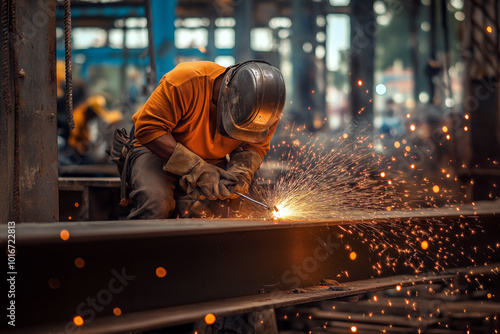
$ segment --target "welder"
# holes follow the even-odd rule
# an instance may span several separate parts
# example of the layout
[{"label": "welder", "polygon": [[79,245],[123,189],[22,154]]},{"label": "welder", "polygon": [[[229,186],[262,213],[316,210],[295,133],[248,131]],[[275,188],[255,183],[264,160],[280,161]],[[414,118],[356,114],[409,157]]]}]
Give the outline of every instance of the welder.
[{"label": "welder", "polygon": [[237,192],[244,194],[248,191],[254,176],[270,146],[270,142],[282,113],[285,97],[285,85],[281,72],[266,61],[251,60],[226,68],[215,63],[206,61],[182,63],[166,74],[145,104],[131,117],[134,125],[132,148],[128,154],[125,177],[128,184],[133,207],[127,219],[156,219],[174,217],[199,217],[211,215],[210,202],[238,198]]}]

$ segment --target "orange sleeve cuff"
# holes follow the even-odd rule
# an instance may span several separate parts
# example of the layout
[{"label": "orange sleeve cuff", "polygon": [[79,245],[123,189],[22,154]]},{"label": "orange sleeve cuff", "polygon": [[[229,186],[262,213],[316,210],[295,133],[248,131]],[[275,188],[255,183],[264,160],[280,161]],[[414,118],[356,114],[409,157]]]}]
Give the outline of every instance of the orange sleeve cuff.
[{"label": "orange sleeve cuff", "polygon": [[156,130],[155,128],[155,131],[136,131],[135,135],[136,139],[140,142],[141,145],[144,145],[160,137],[165,134],[170,133],[164,130]]}]

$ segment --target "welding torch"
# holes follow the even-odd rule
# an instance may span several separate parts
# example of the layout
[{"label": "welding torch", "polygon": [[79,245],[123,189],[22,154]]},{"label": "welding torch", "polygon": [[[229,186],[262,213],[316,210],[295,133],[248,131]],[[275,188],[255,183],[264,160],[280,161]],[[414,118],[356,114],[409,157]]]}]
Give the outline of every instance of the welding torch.
[{"label": "welding torch", "polygon": [[267,209],[268,210],[272,211],[273,210],[277,212],[278,212],[278,209],[275,205],[272,210],[271,207],[263,203],[251,198],[248,196],[242,194],[238,192],[236,192],[234,193],[245,199],[252,202],[253,203],[261,206]]}]

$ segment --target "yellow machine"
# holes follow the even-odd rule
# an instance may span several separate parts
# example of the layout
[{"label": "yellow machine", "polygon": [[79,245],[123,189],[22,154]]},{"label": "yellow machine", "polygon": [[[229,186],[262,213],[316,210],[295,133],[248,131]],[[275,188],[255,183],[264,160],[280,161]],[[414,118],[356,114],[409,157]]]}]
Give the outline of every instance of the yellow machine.
[{"label": "yellow machine", "polygon": [[88,124],[90,120],[97,116],[107,124],[113,124],[123,119],[123,114],[118,110],[108,110],[106,107],[106,99],[101,95],[95,95],[88,98],[82,103],[77,106],[74,111],[75,130],[69,132],[68,145],[77,151],[78,154],[83,155],[87,154],[90,146],[90,134]]}]

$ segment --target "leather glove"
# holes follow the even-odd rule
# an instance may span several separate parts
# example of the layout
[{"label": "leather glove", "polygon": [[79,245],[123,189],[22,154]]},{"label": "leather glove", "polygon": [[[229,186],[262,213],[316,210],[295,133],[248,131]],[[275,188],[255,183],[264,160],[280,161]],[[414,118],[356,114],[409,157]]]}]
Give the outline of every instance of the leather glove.
[{"label": "leather glove", "polygon": [[234,187],[230,187],[231,195],[229,198],[234,199],[238,197],[234,192],[239,192],[243,194],[247,193],[254,176],[254,173],[259,169],[261,164],[263,160],[258,153],[253,151],[247,150],[245,151],[233,152],[230,157],[230,161],[227,170],[237,177],[237,183]]},{"label": "leather glove", "polygon": [[200,200],[207,199],[211,200],[222,199],[226,199],[232,194],[226,187],[234,187],[238,180],[234,175],[216,166],[209,164],[196,154],[178,142],[172,154],[172,155],[164,165],[163,170],[174,174],[180,176],[179,185],[186,193]]}]

